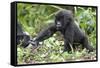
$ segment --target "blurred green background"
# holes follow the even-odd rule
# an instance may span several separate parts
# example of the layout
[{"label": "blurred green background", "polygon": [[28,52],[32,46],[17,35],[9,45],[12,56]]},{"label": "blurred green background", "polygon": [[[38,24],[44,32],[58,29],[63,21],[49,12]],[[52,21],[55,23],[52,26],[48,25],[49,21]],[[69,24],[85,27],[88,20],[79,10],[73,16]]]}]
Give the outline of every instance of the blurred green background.
[{"label": "blurred green background", "polygon": [[[54,22],[55,17],[54,17],[56,12],[59,10],[63,9],[67,9],[72,11],[77,25],[86,33],[90,42],[92,46],[96,49],[96,7],[80,7],[76,6],[54,5],[50,5],[36,4],[32,4],[18,3],[17,6],[17,20],[20,24],[21,23],[23,30],[29,33],[32,38],[36,37],[39,32],[43,29],[49,26],[48,24]],[[66,52],[62,53],[63,49],[63,44],[64,44],[62,36],[59,32],[58,32],[53,35],[53,36],[46,40],[41,43],[39,47],[35,48],[33,48],[30,44],[30,46],[26,48],[22,48],[19,44],[17,47],[17,60],[18,64],[27,64],[44,63],[61,62],[78,61],[92,60],[96,60],[96,51],[89,53],[88,53],[86,49],[84,49],[82,50],[80,46],[76,47],[76,49],[70,54]]]}]

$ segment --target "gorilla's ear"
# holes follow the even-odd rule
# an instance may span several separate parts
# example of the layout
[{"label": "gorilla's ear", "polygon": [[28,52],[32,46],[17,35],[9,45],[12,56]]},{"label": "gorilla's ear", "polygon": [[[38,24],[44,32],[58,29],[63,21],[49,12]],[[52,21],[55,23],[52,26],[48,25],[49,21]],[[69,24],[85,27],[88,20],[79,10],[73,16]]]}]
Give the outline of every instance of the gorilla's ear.
[{"label": "gorilla's ear", "polygon": [[73,21],[74,23],[74,18],[72,16],[68,17],[65,16],[64,19],[64,23],[67,25],[72,23]]}]

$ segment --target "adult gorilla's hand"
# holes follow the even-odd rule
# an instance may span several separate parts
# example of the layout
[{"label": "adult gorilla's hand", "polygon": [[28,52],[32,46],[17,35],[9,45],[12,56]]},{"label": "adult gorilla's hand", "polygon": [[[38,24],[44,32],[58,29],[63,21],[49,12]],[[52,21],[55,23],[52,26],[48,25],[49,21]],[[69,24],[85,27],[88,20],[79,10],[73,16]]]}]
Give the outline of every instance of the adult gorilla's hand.
[{"label": "adult gorilla's hand", "polygon": [[38,46],[39,44],[39,42],[32,39],[28,42],[31,44],[33,45],[31,46]]}]

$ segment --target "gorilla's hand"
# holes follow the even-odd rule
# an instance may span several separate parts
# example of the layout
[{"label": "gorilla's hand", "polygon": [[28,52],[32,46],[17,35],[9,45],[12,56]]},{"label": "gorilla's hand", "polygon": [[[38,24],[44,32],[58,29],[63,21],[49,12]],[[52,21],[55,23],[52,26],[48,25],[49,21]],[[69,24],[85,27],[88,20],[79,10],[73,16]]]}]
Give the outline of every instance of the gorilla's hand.
[{"label": "gorilla's hand", "polygon": [[39,44],[39,42],[32,39],[28,42],[31,44],[33,45],[31,46],[38,46]]}]

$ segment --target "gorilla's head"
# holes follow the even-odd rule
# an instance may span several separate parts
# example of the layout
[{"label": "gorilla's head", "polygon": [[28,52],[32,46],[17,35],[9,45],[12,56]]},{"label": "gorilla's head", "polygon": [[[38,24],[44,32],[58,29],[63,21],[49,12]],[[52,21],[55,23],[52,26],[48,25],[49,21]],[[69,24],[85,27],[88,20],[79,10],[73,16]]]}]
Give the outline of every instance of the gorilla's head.
[{"label": "gorilla's head", "polygon": [[63,28],[67,27],[69,23],[73,20],[73,15],[71,11],[69,10],[59,10],[55,16],[55,23],[57,30],[63,29]]}]

